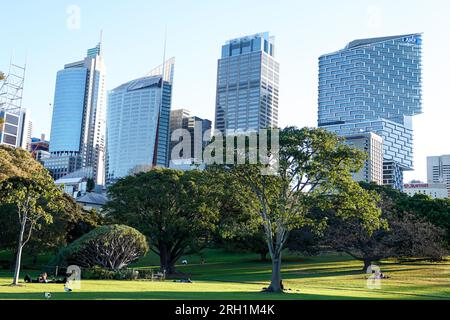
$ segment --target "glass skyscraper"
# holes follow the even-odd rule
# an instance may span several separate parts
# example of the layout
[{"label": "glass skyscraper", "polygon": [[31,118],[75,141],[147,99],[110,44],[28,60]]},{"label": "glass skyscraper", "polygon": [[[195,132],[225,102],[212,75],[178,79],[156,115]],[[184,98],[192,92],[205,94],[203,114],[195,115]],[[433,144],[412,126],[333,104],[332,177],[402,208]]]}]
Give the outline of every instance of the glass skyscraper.
[{"label": "glass skyscraper", "polygon": [[64,69],[57,73],[51,132],[50,149],[51,157],[45,160],[45,167],[50,170],[54,178],[58,179],[81,168],[92,168],[93,177],[97,185],[104,185],[105,167],[104,163],[105,135],[105,113],[106,101],[104,72],[105,73],[101,44],[88,50],[86,59],[65,65]]},{"label": "glass skyscraper", "polygon": [[383,183],[399,189],[403,188],[403,171],[413,169],[413,143],[412,116],[422,113],[422,75],[421,55],[422,47],[422,39],[421,34],[410,34],[406,35],[357,40],[350,43],[342,50],[321,56],[319,60],[319,100],[318,125],[342,136],[347,136],[367,132],[375,133],[383,138]]},{"label": "glass skyscraper", "polygon": [[165,64],[165,68],[157,68],[162,74],[156,75],[153,71],[147,76],[126,83],[110,91],[108,97],[107,128],[107,153],[106,176],[107,184],[112,184],[121,178],[136,172],[144,171],[156,166],[167,167],[169,163],[169,129],[174,61],[172,58]]},{"label": "glass skyscraper", "polygon": [[228,41],[222,48],[222,55],[218,63],[215,127],[223,133],[233,133],[241,131],[251,131],[278,126],[279,64],[275,59],[275,48],[274,37],[265,32]]}]

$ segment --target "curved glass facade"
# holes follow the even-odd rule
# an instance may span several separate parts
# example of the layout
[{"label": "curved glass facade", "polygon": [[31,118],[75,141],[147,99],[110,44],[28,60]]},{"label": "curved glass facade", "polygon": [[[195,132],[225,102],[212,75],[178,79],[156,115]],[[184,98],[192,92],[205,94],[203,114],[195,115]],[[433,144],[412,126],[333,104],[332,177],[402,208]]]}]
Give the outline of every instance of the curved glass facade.
[{"label": "curved glass facade", "polygon": [[82,130],[87,78],[88,69],[79,67],[81,68],[71,68],[62,70],[57,73],[53,114],[52,122],[50,152],[54,153],[57,152],[67,153],[80,151],[81,130]]},{"label": "curved glass facade", "polygon": [[319,58],[319,96],[318,125],[342,136],[368,132],[376,133],[383,138],[384,178],[384,184],[389,184],[399,189],[403,187],[403,176],[402,171],[413,169],[413,137],[411,117],[418,114],[422,113],[422,68],[421,64],[422,56],[422,38],[420,33],[405,35],[356,40],[347,45],[345,49],[332,53],[324,55]]},{"label": "curved glass facade", "polygon": [[[168,136],[172,86],[165,82],[163,95],[161,91],[161,76],[153,76],[139,79],[126,83],[111,91],[108,96],[107,121],[107,184],[113,183],[118,179],[135,172],[141,171],[156,166],[167,166],[169,141]],[[161,96],[163,99],[161,109]]]}]

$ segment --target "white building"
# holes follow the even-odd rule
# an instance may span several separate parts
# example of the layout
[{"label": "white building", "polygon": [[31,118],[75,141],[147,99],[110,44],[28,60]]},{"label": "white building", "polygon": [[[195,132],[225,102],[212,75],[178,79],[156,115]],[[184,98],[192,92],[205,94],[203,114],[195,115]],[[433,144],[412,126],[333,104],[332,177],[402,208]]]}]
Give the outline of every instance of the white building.
[{"label": "white building", "polygon": [[345,136],[345,143],[350,146],[358,149],[366,153],[368,157],[363,167],[360,171],[353,174],[354,181],[374,182],[379,185],[383,185],[383,141],[381,137],[373,133],[362,133],[358,134]]},{"label": "white building", "polygon": [[421,194],[429,196],[434,199],[444,199],[448,197],[448,193],[446,184],[440,183],[426,183],[418,181],[413,181],[404,185],[404,192],[410,196],[414,196],[416,194]]},{"label": "white building", "polygon": [[71,196],[75,199],[80,196],[86,194],[87,190],[87,178],[83,177],[69,178],[64,177],[55,181],[55,184],[59,187],[67,194]]},{"label": "white building", "polygon": [[447,188],[447,197],[450,197],[450,155],[444,155],[440,156],[432,156],[427,158],[427,178],[429,183],[444,183]]},{"label": "white building", "polygon": [[0,128],[0,144],[5,144],[17,148],[22,148],[26,150],[29,150],[31,142],[31,137],[32,123],[30,119],[30,113],[25,108],[21,108],[13,111],[8,111],[4,109],[0,109],[0,116],[3,120],[3,127]]},{"label": "white building", "polygon": [[173,73],[175,60],[171,58],[165,64],[165,75],[152,75],[163,70],[158,67],[147,76],[127,82],[109,92],[107,114],[107,134],[106,179],[107,185],[113,184],[120,178],[155,167],[169,167],[169,146],[170,114],[171,106]]}]

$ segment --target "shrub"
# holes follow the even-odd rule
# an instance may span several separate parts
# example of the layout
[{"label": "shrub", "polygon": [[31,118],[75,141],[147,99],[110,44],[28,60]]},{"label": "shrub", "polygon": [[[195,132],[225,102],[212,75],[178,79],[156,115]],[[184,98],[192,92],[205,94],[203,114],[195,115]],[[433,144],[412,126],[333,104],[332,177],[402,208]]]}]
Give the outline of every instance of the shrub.
[{"label": "shrub", "polygon": [[111,280],[115,279],[116,273],[115,271],[109,270],[96,266],[95,267],[87,269],[83,269],[82,276],[83,279],[96,280]]},{"label": "shrub", "polygon": [[60,251],[55,262],[61,266],[74,264],[84,268],[92,268],[97,267],[108,270],[118,271],[137,260],[148,252],[148,245],[145,236],[135,229],[124,225],[108,225],[97,228],[75,241],[71,244]]}]

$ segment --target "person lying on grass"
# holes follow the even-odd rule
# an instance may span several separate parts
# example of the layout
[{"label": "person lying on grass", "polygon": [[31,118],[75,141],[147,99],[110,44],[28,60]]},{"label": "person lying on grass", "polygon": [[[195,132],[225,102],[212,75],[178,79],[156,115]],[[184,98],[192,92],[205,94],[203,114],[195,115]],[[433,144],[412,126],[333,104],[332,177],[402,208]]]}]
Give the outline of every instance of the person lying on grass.
[{"label": "person lying on grass", "polygon": [[38,283],[42,284],[47,283],[56,283],[58,284],[67,282],[67,278],[66,277],[63,279],[62,280],[58,279],[49,280],[48,277],[47,273],[44,273],[40,275],[39,276],[36,280],[34,280],[27,274],[24,278],[24,282],[27,283]]}]

